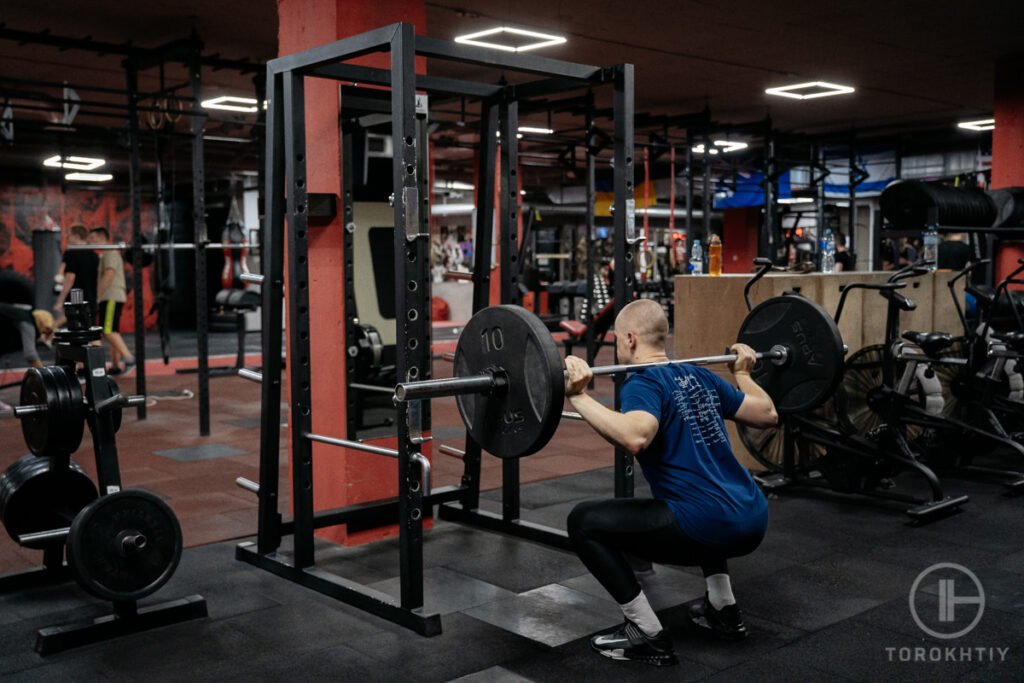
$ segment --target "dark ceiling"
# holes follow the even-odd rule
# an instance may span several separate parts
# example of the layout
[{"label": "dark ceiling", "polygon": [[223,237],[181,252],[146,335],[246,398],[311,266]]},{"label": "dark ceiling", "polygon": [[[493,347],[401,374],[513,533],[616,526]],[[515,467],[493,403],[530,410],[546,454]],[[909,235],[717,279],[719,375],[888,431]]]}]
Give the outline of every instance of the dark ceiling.
[{"label": "dark ceiling", "polygon": [[[904,132],[939,129],[976,141],[978,134],[955,132],[955,121],[991,115],[995,60],[1023,50],[1024,2],[924,0],[837,2],[656,0],[630,3],[619,0],[444,0],[426,2],[426,35],[444,39],[503,23],[567,36],[567,44],[538,51],[542,56],[603,66],[628,61],[636,66],[636,111],[676,116],[708,108],[714,121],[728,123],[755,121],[770,115],[777,130],[815,134],[851,131]],[[39,32],[152,48],[188,36],[193,29],[202,37],[207,55],[261,62],[276,55],[276,4],[271,0],[220,0],[216,2],[155,0],[139,3],[5,0],[0,18],[4,30]],[[38,164],[40,151],[54,148],[56,133],[42,130],[45,113],[16,106],[60,97],[60,88],[33,86],[18,79],[117,89],[126,86],[121,57],[0,39],[0,94],[15,104],[15,142],[4,151],[4,165]],[[775,98],[764,94],[764,88],[809,80],[828,80],[855,86],[853,95],[804,101]],[[104,146],[104,130],[121,128],[123,121],[113,109],[109,117],[79,117],[79,134],[62,136],[64,146]],[[204,69],[204,96],[253,93],[253,73]],[[210,141],[212,166],[255,168],[255,155],[251,145]],[[217,114],[207,133],[247,138],[254,115]],[[429,63],[430,74],[494,80],[498,75],[453,63]],[[150,69],[139,76],[143,92],[160,86],[160,70]],[[163,74],[166,85],[185,82],[184,68],[168,65]],[[123,96],[79,91],[84,100],[121,103]],[[181,121],[175,130],[187,133],[187,124]]]}]

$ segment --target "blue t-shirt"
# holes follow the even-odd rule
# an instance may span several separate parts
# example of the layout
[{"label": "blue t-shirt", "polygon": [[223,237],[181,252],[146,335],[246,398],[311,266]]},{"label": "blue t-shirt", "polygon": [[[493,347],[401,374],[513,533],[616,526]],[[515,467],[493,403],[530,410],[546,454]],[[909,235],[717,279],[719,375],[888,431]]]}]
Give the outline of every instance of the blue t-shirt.
[{"label": "blue t-shirt", "polygon": [[732,418],[744,399],[743,393],[707,369],[692,365],[680,365],[646,368],[634,374],[624,383],[621,393],[621,412],[641,410],[654,416],[659,422],[659,429],[651,444],[636,457],[656,499],[662,499],[670,506],[682,530],[693,539],[706,545],[722,547],[762,536],[767,526],[768,512],[767,501],[749,473],[734,457],[728,438],[723,418]]}]

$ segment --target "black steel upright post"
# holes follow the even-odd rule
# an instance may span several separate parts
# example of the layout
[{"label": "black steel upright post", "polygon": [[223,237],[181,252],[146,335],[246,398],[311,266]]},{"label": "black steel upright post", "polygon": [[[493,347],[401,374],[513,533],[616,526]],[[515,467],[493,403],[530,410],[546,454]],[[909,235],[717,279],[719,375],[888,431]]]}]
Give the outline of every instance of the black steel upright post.
[{"label": "black steel upright post", "polygon": [[770,117],[766,120],[765,139],[765,157],[764,161],[765,175],[763,183],[764,199],[764,210],[760,236],[758,243],[758,256],[770,258],[774,261],[776,257],[775,248],[777,185],[777,167],[775,155],[775,137],[772,130]]},{"label": "black steel upright post", "polygon": [[[685,228],[686,246],[687,250],[692,249],[693,239],[693,207],[695,195],[694,190],[693,155],[694,137],[691,131],[687,129],[686,148],[686,165],[685,169],[686,187],[686,205]],[[686,264],[688,263],[689,253],[684,256],[683,272],[687,272]]]},{"label": "black steel upright post", "polygon": [[[519,207],[518,174],[518,102],[505,100],[500,106],[501,146],[501,171],[499,189],[499,239],[501,282],[501,304],[519,305],[521,300],[518,285],[518,225]],[[504,521],[511,522],[520,518],[520,470],[518,457],[502,459],[502,512]]]},{"label": "black steel upright post", "polygon": [[[473,314],[487,307],[490,299],[491,248],[493,233],[495,196],[494,189],[497,149],[497,133],[499,126],[499,103],[488,98],[481,103],[479,158],[476,183],[476,217],[473,278]],[[460,483],[467,489],[462,502],[465,510],[476,510],[479,506],[482,448],[468,435],[465,442],[464,472]]]},{"label": "black steel upright post", "polygon": [[[141,224],[141,198],[140,153],[138,111],[138,73],[136,65],[132,60],[125,64],[129,105],[129,188],[131,207],[132,235],[132,247],[131,260],[133,273],[134,323],[134,354],[136,361],[136,394],[146,395],[146,385],[145,366],[146,361],[144,308],[143,293],[143,262]],[[145,420],[147,416],[145,401],[137,407],[137,419]]]},{"label": "black steel upright post", "polygon": [[341,135],[342,219],[343,223],[342,244],[343,273],[344,281],[345,344],[348,355],[346,361],[346,407],[347,439],[357,440],[361,419],[359,402],[360,392],[350,385],[357,383],[358,369],[358,343],[356,337],[356,324],[358,312],[356,307],[354,273],[354,235],[356,228],[354,220],[353,137],[353,129],[359,124],[346,118],[344,114],[344,97],[341,103],[342,116]]},{"label": "black steel upright post", "polygon": [[586,160],[586,228],[585,238],[586,260],[585,276],[586,280],[586,328],[585,335],[587,363],[593,366],[598,350],[594,327],[597,313],[594,292],[597,263],[595,207],[596,197],[596,161],[591,138],[594,126],[593,113],[593,95],[588,93]]},{"label": "black steel upright post", "polygon": [[707,245],[709,244],[711,227],[711,209],[713,198],[711,183],[711,141],[709,133],[705,130],[703,137],[703,153],[702,157],[703,165],[702,196],[702,217],[704,244],[704,252],[707,253]]},{"label": "black steel upright post", "polygon": [[[636,238],[635,229],[634,172],[634,70],[631,64],[614,66],[614,197],[615,205],[614,218],[614,284],[615,314],[633,300],[635,279],[634,251]],[[634,463],[632,454],[618,447],[615,454],[615,497],[632,497],[634,490]],[[615,376],[614,408],[619,411],[621,405],[621,389],[624,377],[620,374]]]},{"label": "black steel upright post", "polygon": [[287,196],[288,310],[289,356],[288,368],[291,410],[290,416],[292,451],[292,502],[294,521],[294,561],[296,567],[307,567],[314,563],[313,533],[314,529],[312,444],[305,436],[312,431],[312,409],[308,253],[308,218],[307,207],[304,81],[301,72],[289,71],[283,76],[284,121],[285,144],[284,149]]},{"label": "black steel upright post", "polygon": [[[849,145],[849,162],[848,199],[849,203],[848,212],[848,222],[849,224],[847,236],[849,240],[848,249],[851,254],[855,256],[856,252],[856,232],[858,215],[857,214],[856,189],[861,177],[857,165],[857,150],[855,140],[855,135],[851,133]],[[854,261],[854,270],[856,270],[856,264]]]},{"label": "black steel upright post", "polygon": [[281,523],[278,505],[280,466],[281,383],[284,276],[284,217],[283,208],[285,174],[284,153],[284,106],[282,77],[269,68],[267,74],[267,97],[264,206],[263,233],[261,238],[262,304],[261,340],[262,352],[260,467],[257,552],[262,555],[274,552],[281,543]]},{"label": "black steel upright post", "polygon": [[200,58],[201,44],[196,44],[190,54],[190,74],[192,105],[191,127],[193,214],[195,254],[196,319],[198,370],[198,390],[199,434],[204,437],[210,435],[209,356],[209,317],[207,259],[206,244],[208,240],[206,220],[203,130],[205,126],[206,116],[201,107],[202,93],[201,63]]},{"label": "black steel upright post", "polygon": [[[402,381],[414,381],[422,378],[430,361],[429,336],[424,332],[430,325],[423,284],[427,276],[427,266],[416,243],[424,236],[420,217],[425,205],[419,196],[417,140],[415,102],[415,39],[412,24],[401,24],[391,41],[391,106],[394,149],[393,164],[395,277],[400,286],[396,286],[396,376]],[[421,454],[422,414],[419,400],[398,405],[398,492],[401,605],[403,609],[419,609],[423,604],[423,491],[418,478],[419,467],[413,462]]]},{"label": "black steel upright post", "polygon": [[819,269],[821,271],[821,260],[823,256],[823,242],[826,228],[825,223],[825,181],[827,174],[825,162],[825,152],[824,147],[816,144],[812,149],[814,149],[811,167],[813,179],[816,166],[819,174],[814,181],[817,234],[817,246]]}]

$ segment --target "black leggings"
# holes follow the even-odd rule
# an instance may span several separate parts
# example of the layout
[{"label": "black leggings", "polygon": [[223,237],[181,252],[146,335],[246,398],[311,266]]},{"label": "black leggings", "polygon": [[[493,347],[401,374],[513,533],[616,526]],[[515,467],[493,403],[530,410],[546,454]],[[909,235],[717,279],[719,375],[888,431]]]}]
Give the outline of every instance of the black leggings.
[{"label": "black leggings", "polygon": [[692,539],[681,530],[670,508],[664,501],[653,499],[620,498],[607,500],[586,501],[577,505],[568,516],[568,533],[574,548],[584,564],[619,604],[628,603],[640,593],[640,586],[626,558],[629,555],[663,564],[701,567],[705,576],[728,572],[726,558],[747,555],[760,544],[761,535],[725,548],[710,547]]}]

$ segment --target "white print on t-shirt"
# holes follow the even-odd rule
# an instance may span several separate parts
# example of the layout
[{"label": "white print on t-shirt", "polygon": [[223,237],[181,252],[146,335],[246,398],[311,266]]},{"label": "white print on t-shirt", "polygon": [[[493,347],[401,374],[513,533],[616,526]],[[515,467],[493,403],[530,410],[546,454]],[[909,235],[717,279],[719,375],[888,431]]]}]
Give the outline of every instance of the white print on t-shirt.
[{"label": "white print on t-shirt", "polygon": [[716,392],[710,391],[692,375],[673,378],[681,390],[674,391],[674,400],[684,421],[688,424],[695,441],[702,443],[707,447],[721,443],[729,443],[718,418],[722,413],[720,399]]}]

